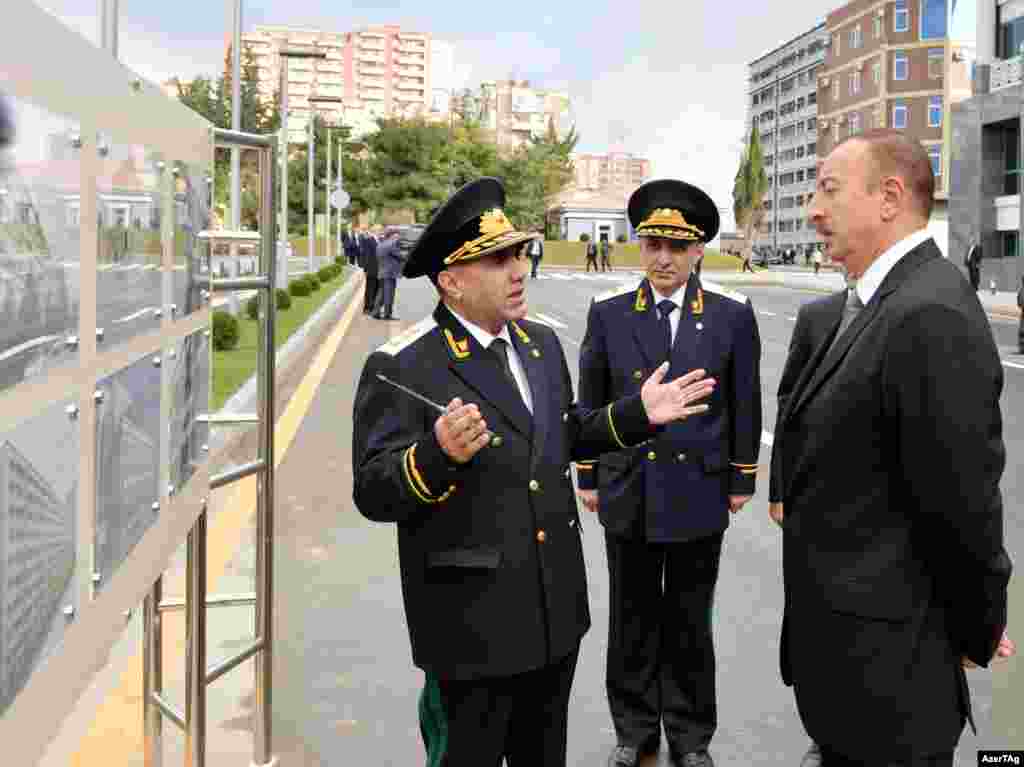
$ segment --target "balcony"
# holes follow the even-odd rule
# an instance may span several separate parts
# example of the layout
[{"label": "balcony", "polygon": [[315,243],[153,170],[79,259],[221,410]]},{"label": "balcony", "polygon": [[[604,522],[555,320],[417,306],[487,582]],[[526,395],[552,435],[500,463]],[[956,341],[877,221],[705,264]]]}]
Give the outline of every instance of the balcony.
[{"label": "balcony", "polygon": [[414,95],[409,93],[403,92],[399,92],[395,97],[395,101],[406,102],[418,102],[422,103],[423,99],[422,95]]},{"label": "balcony", "polygon": [[401,91],[414,91],[422,93],[424,84],[410,81],[402,80],[397,83],[397,89]]},{"label": "balcony", "polygon": [[1022,62],[1024,58],[1018,56],[1012,59],[994,61],[991,67],[990,78],[990,93],[1010,87],[1021,84],[1022,78]]},{"label": "balcony", "polygon": [[360,62],[373,63],[377,63],[384,64],[385,60],[384,56],[366,53],[360,53],[357,58]]}]

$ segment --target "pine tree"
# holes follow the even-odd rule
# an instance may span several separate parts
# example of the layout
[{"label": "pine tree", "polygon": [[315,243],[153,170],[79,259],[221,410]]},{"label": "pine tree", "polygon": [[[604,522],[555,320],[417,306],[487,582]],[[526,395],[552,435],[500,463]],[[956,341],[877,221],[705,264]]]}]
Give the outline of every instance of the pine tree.
[{"label": "pine tree", "polygon": [[749,259],[753,241],[753,235],[759,228],[765,214],[764,199],[768,189],[768,177],[764,167],[764,160],[757,124],[752,129],[734,181],[733,200],[733,209],[737,227],[743,231],[745,256]]}]

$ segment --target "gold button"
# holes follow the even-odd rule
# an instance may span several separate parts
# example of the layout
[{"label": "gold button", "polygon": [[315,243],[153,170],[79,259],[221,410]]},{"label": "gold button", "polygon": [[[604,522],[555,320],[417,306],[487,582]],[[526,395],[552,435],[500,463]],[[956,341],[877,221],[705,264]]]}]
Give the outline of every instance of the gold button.
[{"label": "gold button", "polygon": [[501,446],[503,443],[503,438],[499,435],[494,435],[490,441],[491,446],[496,448]]},{"label": "gold button", "polygon": [[538,530],[536,537],[538,542],[543,544],[546,540],[546,532],[543,530]]},{"label": "gold button", "polygon": [[563,416],[563,422],[565,422],[567,423],[569,419],[569,415],[568,413],[564,413]]},{"label": "gold button", "polygon": [[634,379],[639,380],[641,380],[643,376],[643,372],[640,370],[636,370],[633,375]]},{"label": "gold button", "polygon": [[677,461],[680,462],[685,462],[686,458],[686,454],[684,453],[679,453],[677,457]]},{"label": "gold button", "polygon": [[534,479],[530,481],[529,486],[530,490],[535,492],[539,490],[540,486],[538,481]]},{"label": "gold button", "polygon": [[653,461],[656,460],[656,452],[652,451],[650,451],[647,456],[649,460]]}]

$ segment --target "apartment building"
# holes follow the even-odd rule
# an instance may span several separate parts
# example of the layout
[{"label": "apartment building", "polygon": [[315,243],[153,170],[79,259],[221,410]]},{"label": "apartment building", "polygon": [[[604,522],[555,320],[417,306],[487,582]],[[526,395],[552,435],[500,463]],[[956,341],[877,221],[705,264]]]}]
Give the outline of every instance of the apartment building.
[{"label": "apartment building", "polygon": [[549,124],[553,124],[559,136],[564,137],[571,126],[571,107],[568,92],[533,88],[528,80],[511,80],[487,81],[481,83],[478,117],[483,128],[491,133],[499,149],[513,150],[522,145],[533,135],[541,135],[547,132]]},{"label": "apartment building", "polygon": [[907,132],[926,146],[936,178],[936,201],[932,224],[941,249],[946,245],[947,202],[949,198],[946,112],[950,105],[971,96],[971,42],[951,39],[947,0],[856,0],[830,13],[827,18],[827,55],[818,79],[819,134],[818,151],[824,157],[840,140],[868,129],[888,127]]},{"label": "apartment building", "polygon": [[[451,77],[453,52],[452,45],[433,40],[429,34],[406,30],[397,25],[377,25],[342,34],[317,29],[280,26],[257,26],[252,32],[242,36],[242,45],[252,52],[259,72],[260,94],[269,100],[279,91],[282,72],[281,48],[315,48],[326,53],[326,59],[286,59],[290,141],[304,142],[312,105],[328,121],[353,127],[356,136],[375,130],[375,120],[380,117],[429,115],[434,98],[435,77],[433,64],[436,56],[441,60],[442,88],[444,78]],[[310,95],[341,97],[345,103],[310,105]]]},{"label": "apartment building", "polygon": [[621,151],[614,151],[603,154],[572,153],[571,157],[575,170],[575,185],[577,189],[594,190],[624,186],[635,188],[651,177],[651,164],[649,160],[635,156],[630,153]]},{"label": "apartment building", "polygon": [[973,22],[976,33],[976,62],[973,96],[951,108],[950,239],[951,259],[963,269],[965,253],[976,241],[982,245],[981,280],[982,288],[1015,291],[1019,289],[1024,271],[1021,257],[1020,234],[1024,221],[1020,199],[1020,183],[1022,164],[1021,121],[1024,114],[1024,74],[1020,55],[1024,49],[1024,1],[979,0],[962,12],[973,12],[974,18],[953,19],[964,27]]},{"label": "apartment building", "polygon": [[819,111],[817,77],[824,65],[827,34],[822,22],[749,64],[749,81],[747,135],[754,125],[758,126],[769,183],[765,204],[765,215],[759,231],[754,234],[753,246],[776,253],[793,251],[802,256],[821,243],[814,229],[806,219],[806,205],[814,192],[818,155],[817,115]]}]

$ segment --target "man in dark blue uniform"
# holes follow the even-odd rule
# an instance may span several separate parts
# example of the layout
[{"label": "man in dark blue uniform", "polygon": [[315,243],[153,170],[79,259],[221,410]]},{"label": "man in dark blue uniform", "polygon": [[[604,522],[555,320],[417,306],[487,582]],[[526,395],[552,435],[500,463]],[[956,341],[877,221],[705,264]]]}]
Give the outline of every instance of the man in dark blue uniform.
[{"label": "man in dark blue uniform", "polygon": [[635,767],[644,753],[657,751],[663,724],[673,766],[712,767],[708,746],[717,724],[711,609],[723,537],[731,513],[737,513],[754,493],[762,424],[760,377],[760,340],[754,312],[748,298],[692,275],[693,265],[720,227],[717,207],[704,192],[680,180],[656,180],[638,187],[628,203],[628,215],[641,241],[641,254],[647,276],[640,284],[599,295],[591,305],[580,360],[580,401],[588,409],[634,394],[650,372],[669,360],[671,373],[702,367],[718,382],[705,415],[665,427],[647,444],[602,455],[598,462],[578,464],[580,493],[588,509],[597,511],[605,528],[611,595],[606,688],[618,742],[608,764],[614,767]]},{"label": "man in dark blue uniform", "polygon": [[[354,406],[353,454],[354,500],[360,512],[370,520],[396,523],[404,603],[414,663],[426,672],[426,690],[421,702],[421,725],[430,763],[450,767],[496,767],[504,755],[511,767],[564,767],[568,702],[580,641],[590,622],[581,535],[569,470],[570,461],[641,443],[656,435],[655,426],[702,413],[707,406],[691,404],[710,395],[715,385],[698,370],[663,384],[668,365],[658,367],[627,396],[589,411],[576,407],[564,352],[552,329],[524,320],[526,263],[520,246],[534,235],[517,232],[504,214],[505,189],[497,179],[483,178],[460,189],[435,216],[412,250],[404,270],[405,277],[429,276],[442,298],[433,314],[371,354],[362,373]],[[393,386],[380,375],[440,404],[437,410]]]}]

